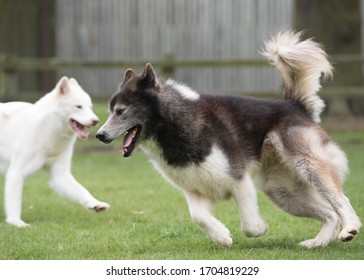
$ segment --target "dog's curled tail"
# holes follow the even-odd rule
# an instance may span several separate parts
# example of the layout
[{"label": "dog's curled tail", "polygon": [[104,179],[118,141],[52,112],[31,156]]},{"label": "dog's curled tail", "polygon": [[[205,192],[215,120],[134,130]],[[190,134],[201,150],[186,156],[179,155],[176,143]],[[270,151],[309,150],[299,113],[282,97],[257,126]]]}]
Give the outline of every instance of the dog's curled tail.
[{"label": "dog's curled tail", "polygon": [[285,83],[285,99],[290,99],[301,103],[312,116],[313,121],[320,122],[320,114],[325,107],[324,103],[317,94],[321,87],[320,80],[322,73],[324,78],[331,78],[333,68],[327,58],[327,55],[320,45],[310,39],[301,41],[301,32],[288,31],[279,33],[268,41],[265,45],[265,49],[262,53],[280,71]]}]

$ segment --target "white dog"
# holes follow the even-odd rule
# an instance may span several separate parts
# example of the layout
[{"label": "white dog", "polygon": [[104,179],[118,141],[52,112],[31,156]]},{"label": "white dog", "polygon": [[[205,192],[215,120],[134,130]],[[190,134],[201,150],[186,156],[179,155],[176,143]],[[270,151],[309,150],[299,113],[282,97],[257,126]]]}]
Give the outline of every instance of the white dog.
[{"label": "white dog", "polygon": [[63,77],[52,91],[33,104],[24,102],[16,102],[0,103],[0,170],[6,174],[5,187],[5,210],[7,223],[19,227],[29,226],[21,218],[21,200],[24,180],[33,173],[43,167],[49,172],[51,178],[50,185],[57,192],[79,203],[85,207],[98,212],[108,209],[110,205],[94,198],[71,174],[71,162],[73,147],[77,137],[84,139],[89,135],[85,128],[96,125],[99,120],[92,110],[91,98],[80,86],[75,79]]}]

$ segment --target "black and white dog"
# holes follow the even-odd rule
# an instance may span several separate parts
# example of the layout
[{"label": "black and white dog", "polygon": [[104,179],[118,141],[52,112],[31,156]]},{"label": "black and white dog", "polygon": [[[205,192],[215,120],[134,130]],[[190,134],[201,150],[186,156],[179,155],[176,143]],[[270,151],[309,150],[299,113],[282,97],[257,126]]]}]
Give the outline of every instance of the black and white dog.
[{"label": "black and white dog", "polygon": [[[202,95],[188,87],[173,80],[158,79],[152,66],[148,63],[140,76],[129,68],[117,93],[111,98],[109,106],[109,118],[95,136],[104,143],[109,143],[120,136],[124,138],[120,153],[125,157],[130,156],[139,144],[152,161],[156,169],[173,185],[181,189],[186,198],[192,218],[207,234],[216,243],[227,246],[233,245],[229,230],[212,215],[214,203],[232,196],[236,202],[240,213],[242,230],[247,236],[262,236],[269,229],[259,214],[256,193],[252,179],[253,170],[258,170],[261,178],[261,188],[275,204],[292,215],[315,218],[323,224],[322,229],[315,238],[301,242],[302,246],[310,248],[324,246],[337,237],[343,241],[351,241],[359,231],[361,224],[347,197],[343,194],[343,181],[348,170],[346,156],[318,125],[324,104],[317,94],[320,87],[321,73],[326,77],[332,76],[332,67],[320,45],[309,39],[300,42],[301,33],[285,32],[273,37],[267,44],[263,53],[279,70],[285,82],[284,101],[277,101],[225,96]],[[343,228],[339,235],[340,223]]]}]

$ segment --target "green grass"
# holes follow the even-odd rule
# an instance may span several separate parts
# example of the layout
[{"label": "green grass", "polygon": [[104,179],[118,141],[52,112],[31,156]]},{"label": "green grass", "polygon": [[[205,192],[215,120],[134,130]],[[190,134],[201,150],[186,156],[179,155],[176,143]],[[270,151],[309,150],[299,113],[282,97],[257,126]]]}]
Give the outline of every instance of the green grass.
[{"label": "green grass", "polygon": [[[187,206],[181,193],[162,179],[141,152],[137,152],[132,158],[124,159],[116,151],[121,142],[106,146],[91,138],[90,140],[77,142],[73,162],[73,174],[98,199],[109,202],[112,206],[108,212],[98,214],[85,210],[80,206],[59,196],[47,187],[47,174],[41,171],[32,176],[26,183],[23,198],[23,219],[31,224],[30,228],[18,229],[4,223],[4,213],[0,211],[0,259],[173,259],[209,259],[289,259],[364,259],[364,233],[359,234],[356,240],[350,243],[335,241],[325,248],[308,250],[296,245],[302,240],[315,237],[320,228],[320,224],[314,220],[293,217],[276,208],[263,194],[259,193],[259,203],[262,215],[270,227],[269,233],[261,238],[246,238],[240,231],[239,219],[235,203],[231,200],[219,203],[215,211],[216,216],[230,229],[235,242],[231,248],[223,248],[212,243],[198,227],[190,219]],[[337,132],[330,131],[331,136],[343,147],[349,158],[351,171],[344,190],[363,221],[364,215],[364,193],[363,189],[364,175],[364,131]],[[106,104],[95,108],[103,123],[106,118]],[[3,193],[3,175],[0,181],[0,192]],[[0,209],[3,209],[3,199],[0,199]]]}]

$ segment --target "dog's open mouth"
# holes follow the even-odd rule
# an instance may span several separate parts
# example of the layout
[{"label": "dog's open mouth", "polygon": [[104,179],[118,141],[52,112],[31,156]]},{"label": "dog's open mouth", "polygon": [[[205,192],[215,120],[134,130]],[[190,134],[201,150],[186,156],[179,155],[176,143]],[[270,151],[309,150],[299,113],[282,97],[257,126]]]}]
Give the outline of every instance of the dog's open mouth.
[{"label": "dog's open mouth", "polygon": [[127,131],[125,135],[123,140],[123,144],[120,153],[125,157],[129,157],[132,153],[136,147],[140,137],[142,129],[141,125],[137,125],[128,130]]},{"label": "dog's open mouth", "polygon": [[72,128],[79,138],[83,139],[87,139],[89,135],[89,131],[88,133],[86,130],[87,127],[81,124],[75,120],[74,119],[70,119],[70,124],[71,128]]}]

